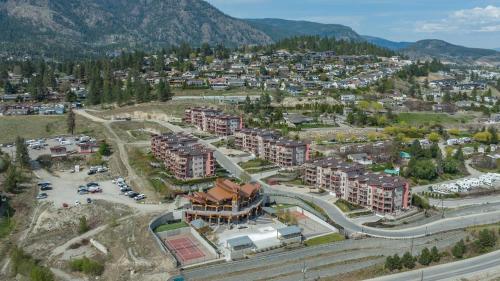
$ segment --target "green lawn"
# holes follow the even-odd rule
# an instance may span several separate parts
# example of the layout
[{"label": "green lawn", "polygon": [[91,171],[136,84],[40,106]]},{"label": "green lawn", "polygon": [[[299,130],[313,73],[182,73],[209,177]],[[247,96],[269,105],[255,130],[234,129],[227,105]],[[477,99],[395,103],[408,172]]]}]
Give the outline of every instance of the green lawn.
[{"label": "green lawn", "polygon": [[348,215],[349,218],[356,218],[358,217],[371,215],[374,214],[370,211],[364,211],[360,212],[349,214]]},{"label": "green lawn", "polygon": [[293,207],[297,206],[296,205],[290,204],[279,204],[275,206],[274,209],[279,210],[287,209]]},{"label": "green lawn", "polygon": [[269,161],[257,158],[257,159],[250,160],[246,162],[240,163],[240,165],[243,169],[254,168],[271,165],[273,165],[273,163]]},{"label": "green lawn", "polygon": [[443,113],[399,113],[397,120],[400,122],[404,122],[411,125],[438,124],[455,124],[466,123],[474,118],[473,117],[464,115],[460,116],[456,116]]},{"label": "green lawn", "polygon": [[329,234],[322,236],[310,239],[305,241],[305,245],[308,246],[313,246],[331,243],[340,241],[345,240],[345,237],[342,235],[338,233],[331,233],[333,234]]},{"label": "green lawn", "polygon": [[348,202],[342,199],[340,199],[335,202],[335,205],[344,212],[349,212],[357,210],[364,209],[360,206],[358,206]]},{"label": "green lawn", "polygon": [[170,224],[166,224],[158,226],[155,230],[154,228],[154,232],[159,233],[157,232],[162,232],[177,229],[189,226],[188,225],[186,222],[183,221],[179,222]]}]

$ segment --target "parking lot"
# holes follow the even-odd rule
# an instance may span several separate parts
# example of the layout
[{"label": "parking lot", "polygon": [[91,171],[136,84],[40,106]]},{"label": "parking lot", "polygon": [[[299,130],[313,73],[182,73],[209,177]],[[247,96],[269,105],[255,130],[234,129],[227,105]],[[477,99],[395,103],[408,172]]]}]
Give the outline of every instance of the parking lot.
[{"label": "parking lot", "polygon": [[[146,199],[137,201],[124,195],[120,190],[119,186],[114,183],[110,180],[104,181],[95,181],[94,178],[87,175],[87,171],[82,171],[74,173],[66,172],[58,172],[50,173],[44,170],[37,170],[35,173],[39,181],[50,182],[53,190],[39,191],[48,194],[47,199],[39,199],[42,201],[49,201],[54,203],[55,207],[62,208],[65,203],[68,206],[74,206],[80,204],[87,204],[87,198],[94,200],[103,200],[114,203],[122,204],[144,211],[163,211],[167,209],[167,205],[154,204]],[[86,186],[89,182],[94,182],[98,183],[103,192],[83,194],[78,194],[78,190],[79,186]]]}]

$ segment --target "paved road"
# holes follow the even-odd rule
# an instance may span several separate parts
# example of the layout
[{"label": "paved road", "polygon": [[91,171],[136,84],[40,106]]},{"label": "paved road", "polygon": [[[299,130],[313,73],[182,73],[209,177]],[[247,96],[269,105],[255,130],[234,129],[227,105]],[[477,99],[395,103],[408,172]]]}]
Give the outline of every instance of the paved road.
[{"label": "paved road", "polygon": [[479,274],[490,271],[498,271],[500,267],[500,251],[496,251],[488,254],[483,255],[473,258],[451,263],[425,268],[421,270],[416,270],[398,274],[391,275],[369,280],[370,281],[398,281],[402,280],[409,281],[420,281],[422,280],[427,281],[450,280],[463,280],[462,278],[467,275],[472,274],[476,276]]}]

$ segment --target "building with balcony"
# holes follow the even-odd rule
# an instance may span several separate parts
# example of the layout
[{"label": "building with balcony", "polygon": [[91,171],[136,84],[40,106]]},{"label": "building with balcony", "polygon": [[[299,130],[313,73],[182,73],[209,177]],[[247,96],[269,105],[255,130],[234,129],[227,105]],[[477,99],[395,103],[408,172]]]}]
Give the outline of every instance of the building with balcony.
[{"label": "building with balcony", "polygon": [[409,208],[411,199],[409,184],[404,178],[382,174],[378,174],[370,172],[366,172],[362,164],[347,162],[337,158],[331,157],[314,160],[306,163],[302,167],[302,178],[306,184],[334,192],[336,196],[354,204],[366,207],[378,213],[390,213]]},{"label": "building with balcony", "polygon": [[186,221],[191,221],[200,218],[210,223],[225,223],[238,222],[243,219],[248,219],[260,213],[262,208],[263,198],[260,185],[255,183],[249,183],[241,185],[226,179],[217,179],[214,187],[206,192],[197,192],[187,196],[190,202],[188,206],[185,210]]},{"label": "building with balcony", "polygon": [[203,107],[197,107],[197,108],[186,109],[183,121],[186,123],[191,124],[195,126],[200,130],[218,135],[219,136],[226,136],[233,135],[235,131],[243,128],[243,122],[242,117],[237,116],[225,115],[222,111],[215,109]]},{"label": "building with balcony", "polygon": [[258,158],[264,159],[272,162],[282,167],[287,167],[300,166],[310,159],[310,149],[309,144],[299,141],[295,141],[283,138],[276,132],[271,130],[259,129],[253,128],[251,129],[241,129],[235,133],[235,145],[242,150],[252,153]]},{"label": "building with balcony", "polygon": [[190,135],[179,133],[180,134],[168,133],[170,134],[156,135],[151,138],[151,150],[155,158],[156,158],[164,162],[166,168],[173,174],[175,178],[183,180],[195,179],[215,176],[215,161],[212,150],[197,142],[197,139]]}]

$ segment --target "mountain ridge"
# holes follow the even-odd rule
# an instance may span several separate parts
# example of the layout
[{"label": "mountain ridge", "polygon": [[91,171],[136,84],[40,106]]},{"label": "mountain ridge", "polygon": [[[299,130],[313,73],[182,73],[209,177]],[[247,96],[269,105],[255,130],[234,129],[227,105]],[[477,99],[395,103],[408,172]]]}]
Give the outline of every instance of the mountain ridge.
[{"label": "mountain ridge", "polygon": [[180,44],[184,42],[196,46],[206,42],[213,45],[222,43],[229,47],[235,47],[245,45],[268,45],[286,38],[311,35],[360,42],[367,42],[377,46],[393,50],[410,57],[422,59],[437,58],[452,62],[483,63],[500,63],[499,53],[494,50],[462,47],[440,40],[422,40],[414,43],[408,42],[396,42],[373,36],[360,35],[350,27],[339,24],[328,24],[271,18],[257,19],[238,19],[225,14],[204,0],[23,0],[0,0],[0,55],[7,53],[30,54],[35,51],[44,54],[59,55],[63,53],[70,55],[96,55],[118,50],[154,50]]},{"label": "mountain ridge", "polygon": [[463,62],[468,63],[489,64],[493,64],[497,65],[500,64],[500,52],[490,49],[474,48],[470,48],[458,45],[455,45],[440,39],[426,39],[418,41],[404,49],[401,49],[402,53],[412,58],[426,59],[433,58],[438,58],[444,61],[458,63]]},{"label": "mountain ridge", "polygon": [[[197,0],[140,0],[136,1],[122,0],[13,0],[0,1],[0,23],[4,26],[0,30],[1,45],[9,47],[11,42],[17,42],[24,48],[39,46],[47,48],[57,47],[66,48],[84,48],[92,49],[120,47],[149,49],[165,47],[183,42],[195,45],[204,42],[213,44],[222,43],[232,46],[237,46],[243,44],[266,44],[274,42],[271,38],[262,32],[253,28],[244,21],[226,15],[205,1]],[[14,30],[22,32],[12,32]]]},{"label": "mountain ridge", "polygon": [[338,40],[344,40],[363,41],[364,39],[350,27],[339,24],[326,24],[300,20],[289,20],[273,18],[265,18],[261,19],[245,19],[246,22],[253,27],[263,32],[276,41],[296,36],[309,35],[314,35],[334,38]]},{"label": "mountain ridge", "polygon": [[366,35],[362,35],[363,39],[364,39],[368,42],[378,46],[380,47],[384,47],[395,51],[403,49],[408,47],[412,44],[414,44],[414,42],[394,41],[378,37]]}]

